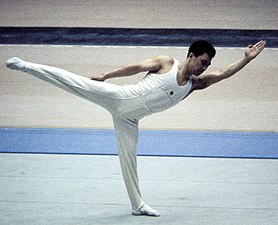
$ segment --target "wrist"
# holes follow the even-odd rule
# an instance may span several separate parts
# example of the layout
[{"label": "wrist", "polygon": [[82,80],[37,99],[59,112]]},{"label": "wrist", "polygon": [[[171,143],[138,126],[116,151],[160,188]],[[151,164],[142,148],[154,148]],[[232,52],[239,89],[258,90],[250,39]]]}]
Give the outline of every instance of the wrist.
[{"label": "wrist", "polygon": [[243,61],[247,64],[252,61],[252,58],[250,58],[246,56],[243,58]]}]

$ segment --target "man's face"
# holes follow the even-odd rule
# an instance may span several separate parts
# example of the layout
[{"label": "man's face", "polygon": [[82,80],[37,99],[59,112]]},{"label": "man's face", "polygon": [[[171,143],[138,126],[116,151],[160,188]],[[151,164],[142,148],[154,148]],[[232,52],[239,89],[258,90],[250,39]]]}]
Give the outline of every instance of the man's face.
[{"label": "man's face", "polygon": [[190,55],[191,61],[191,66],[192,74],[198,76],[202,74],[211,64],[211,60],[210,56],[206,53],[205,53],[202,55],[195,57],[193,53],[190,53],[193,55]]}]

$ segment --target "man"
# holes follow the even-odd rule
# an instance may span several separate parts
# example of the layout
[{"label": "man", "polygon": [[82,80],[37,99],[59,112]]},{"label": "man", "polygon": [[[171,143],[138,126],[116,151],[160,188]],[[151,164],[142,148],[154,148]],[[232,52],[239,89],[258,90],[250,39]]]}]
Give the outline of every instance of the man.
[{"label": "man", "polygon": [[[141,195],[138,181],[136,155],[136,148],[138,140],[138,122],[142,118],[153,113],[162,111],[175,105],[189,95],[195,90],[204,89],[217,82],[230,77],[240,70],[258,55],[265,47],[265,41],[260,41],[254,45],[250,45],[246,48],[242,59],[219,70],[207,74],[203,74],[210,64],[212,59],[215,55],[215,50],[213,46],[206,41],[196,41],[190,47],[186,59],[182,62],[167,56],[160,56],[137,63],[128,65],[103,74],[93,75],[90,79],[82,77],[61,69],[43,65],[26,62],[17,58],[12,58],[8,60],[6,65],[9,68],[23,71],[57,86],[76,95],[86,99],[103,107],[111,113],[116,133],[117,142],[121,167],[123,176],[131,203],[133,215],[160,216],[159,212],[153,209],[143,202]],[[145,78],[135,84],[130,85],[120,86],[105,82],[100,82],[110,78],[128,76],[136,74],[142,72],[148,72]]]}]

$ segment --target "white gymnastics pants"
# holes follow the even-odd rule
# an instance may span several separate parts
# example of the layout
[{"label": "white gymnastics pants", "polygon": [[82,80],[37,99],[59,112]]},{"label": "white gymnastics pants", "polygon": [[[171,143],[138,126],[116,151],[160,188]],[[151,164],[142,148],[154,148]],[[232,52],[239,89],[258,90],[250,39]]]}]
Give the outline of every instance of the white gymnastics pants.
[{"label": "white gymnastics pants", "polygon": [[69,72],[65,70],[53,67],[26,62],[26,65],[23,71],[45,81],[76,95],[101,106],[106,109],[112,114],[116,135],[119,156],[122,173],[128,193],[131,203],[133,209],[137,210],[143,206],[144,204],[141,197],[137,172],[136,149],[138,141],[138,122],[140,118],[150,114],[150,112],[146,106],[145,99],[143,94],[131,94],[125,91],[123,86],[115,85],[110,83],[95,81]]}]

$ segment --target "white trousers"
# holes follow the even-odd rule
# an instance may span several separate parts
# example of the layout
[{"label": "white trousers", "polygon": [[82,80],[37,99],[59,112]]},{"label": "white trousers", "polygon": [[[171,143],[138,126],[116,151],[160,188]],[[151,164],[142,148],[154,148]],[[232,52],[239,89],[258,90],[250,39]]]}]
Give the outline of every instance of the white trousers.
[{"label": "white trousers", "polygon": [[136,151],[138,140],[138,123],[139,119],[147,115],[151,114],[146,105],[143,94],[130,94],[124,91],[124,86],[120,86],[105,82],[96,81],[74,74],[62,69],[48,66],[26,62],[26,66],[23,71],[45,81],[76,95],[101,106],[109,111],[112,115],[116,133],[116,137],[121,168],[123,177],[131,203],[133,209],[137,210],[142,207],[144,203],[141,196],[139,185],[137,170]]}]

